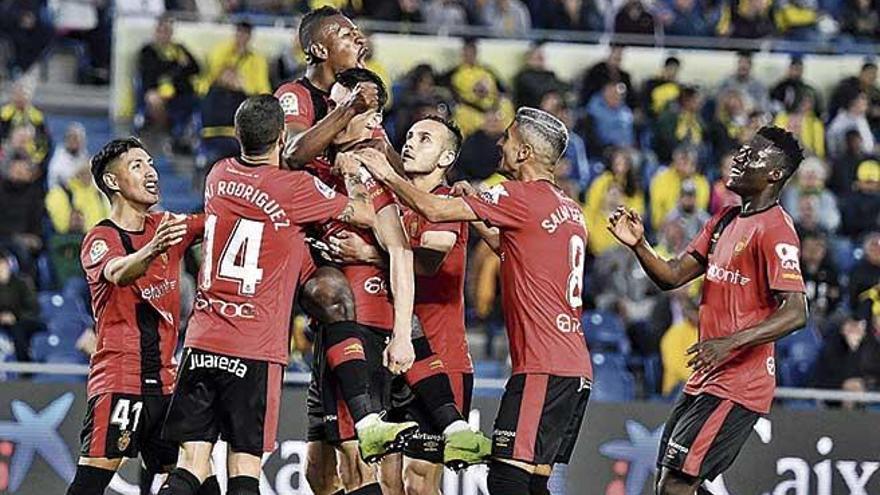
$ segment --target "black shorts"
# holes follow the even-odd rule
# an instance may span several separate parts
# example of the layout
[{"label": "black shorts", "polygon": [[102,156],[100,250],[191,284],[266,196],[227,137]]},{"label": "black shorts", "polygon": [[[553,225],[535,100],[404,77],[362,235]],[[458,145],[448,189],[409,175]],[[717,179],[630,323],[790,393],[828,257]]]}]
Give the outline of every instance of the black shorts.
[{"label": "black shorts", "polygon": [[216,442],[220,437],[228,443],[232,451],[261,456],[263,452],[274,451],[278,424],[283,373],[282,364],[223,355],[192,348],[186,348],[179,369],[177,383],[162,433],[164,438],[180,443],[192,441]]},{"label": "black shorts", "polygon": [[493,457],[516,460],[536,465],[551,465],[555,463],[568,463],[573,452],[583,420],[591,389],[591,381],[584,377],[563,377],[545,374],[518,374],[511,377],[507,382],[494,426],[493,439]]},{"label": "black shorts", "polygon": [[694,395],[682,394],[676,403],[662,434],[657,463],[659,467],[664,467],[689,476],[707,480],[712,480],[729,468],[739,453],[760,415],[729,400],[706,394]]},{"label": "black shorts", "polygon": [[178,445],[161,439],[161,428],[171,399],[171,395],[142,395],[115,393],[104,393],[91,397],[88,401],[87,410],[81,434],[81,456],[89,458],[101,458],[116,459],[125,457],[135,458],[140,454],[147,469],[151,472],[157,473],[162,471],[164,467],[172,467],[177,463]]},{"label": "black shorts", "polygon": [[[425,405],[417,397],[413,397],[401,408],[402,417],[392,417],[397,421],[415,421],[419,427],[418,431],[407,440],[403,453],[407,457],[437,464],[443,464],[444,439],[441,431],[434,426],[431,413]],[[466,419],[468,418],[471,407],[474,379],[473,373],[450,372],[446,374],[450,382],[454,397],[456,406]],[[395,386],[398,380],[409,389],[402,377],[395,377]],[[393,393],[392,402],[398,394]]]},{"label": "black shorts", "polygon": [[[336,378],[330,371],[325,355],[324,334],[325,328],[318,330],[314,348],[314,358],[307,400],[307,410],[308,422],[307,441],[312,442],[325,442],[335,445],[356,439],[354,421],[344,400]],[[368,392],[374,408],[378,410],[388,410],[391,406],[391,382],[393,376],[387,368],[383,366],[383,354],[392,333],[386,330],[364,326],[364,351],[370,376]]]}]

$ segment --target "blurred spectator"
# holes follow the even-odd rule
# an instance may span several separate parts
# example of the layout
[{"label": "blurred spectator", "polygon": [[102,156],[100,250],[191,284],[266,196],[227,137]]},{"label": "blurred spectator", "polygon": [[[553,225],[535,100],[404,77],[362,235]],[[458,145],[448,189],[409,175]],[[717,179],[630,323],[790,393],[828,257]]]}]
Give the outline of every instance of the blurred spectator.
[{"label": "blurred spectator", "polygon": [[203,99],[202,110],[201,150],[204,155],[205,162],[202,167],[206,175],[209,167],[221,159],[238,155],[240,151],[238,141],[235,136],[234,123],[234,115],[239,105],[247,99],[247,95],[243,89],[239,73],[233,69],[229,68],[222,72]]},{"label": "blurred spectator", "polygon": [[671,298],[672,312],[680,316],[673,318],[674,322],[665,332],[660,340],[660,354],[663,367],[662,394],[667,397],[682,384],[687,381],[691,374],[691,370],[688,366],[689,357],[686,351],[698,341],[699,310],[697,306],[690,298],[686,289],[678,289]]},{"label": "blurred spectator", "polygon": [[788,184],[784,190],[780,201],[784,207],[791,215],[794,222],[798,223],[800,219],[796,208],[802,196],[814,196],[818,201],[817,211],[819,224],[824,232],[834,233],[840,225],[841,217],[835,196],[826,188],[827,170],[823,162],[815,157],[807,157],[799,167],[796,180]]},{"label": "blurred spectator", "polygon": [[875,149],[875,140],[870,126],[866,117],[869,103],[866,93],[858,93],[846,106],[840,110],[831,122],[827,131],[827,142],[829,154],[833,157],[841,156],[845,148],[845,134],[851,129],[856,129],[861,136],[863,153],[872,154]]},{"label": "blurred spectator", "polygon": [[557,166],[556,174],[560,174],[566,169],[564,179],[572,181],[576,184],[576,190],[573,191],[572,197],[579,197],[591,179],[590,163],[587,158],[587,148],[583,138],[572,129],[574,123],[572,113],[561,93],[554,90],[545,94],[541,100],[539,108],[558,118],[565,124],[569,131],[569,137],[568,144],[559,163],[568,167]]},{"label": "blurred spectator", "polygon": [[779,32],[788,39],[799,41],[820,41],[821,37],[818,28],[818,24],[821,18],[818,0],[776,0],[773,6],[773,13],[775,24]]},{"label": "blurred spectator", "polygon": [[649,116],[657,116],[666,108],[667,104],[674,101],[679,97],[681,86],[678,80],[678,76],[681,64],[678,58],[674,57],[668,57],[665,61],[660,73],[657,77],[650,78],[645,82],[642,94],[644,101],[643,108],[645,108]]},{"label": "blurred spectator", "polygon": [[480,129],[465,138],[456,167],[458,179],[471,180],[482,180],[492,175],[496,170],[500,160],[500,148],[497,143],[507,127],[507,121],[501,111],[495,110],[487,113]]},{"label": "blurred spectator", "polygon": [[875,0],[848,0],[842,14],[840,30],[847,35],[851,36],[855,41],[862,43],[876,43],[880,36],[880,4]]},{"label": "blurred spectator", "polygon": [[722,156],[720,160],[720,177],[713,183],[710,195],[709,212],[712,216],[721,211],[724,207],[732,205],[739,205],[741,201],[740,197],[735,193],[728,189],[726,185],[729,179],[735,153],[731,151]]},{"label": "blurred spectator", "polygon": [[860,164],[857,170],[855,184],[852,192],[843,197],[841,204],[842,222],[842,233],[853,239],[857,239],[871,231],[880,231],[880,162],[873,160],[868,160]]},{"label": "blurred spectator", "polygon": [[490,110],[500,110],[505,119],[513,119],[513,104],[502,95],[502,89],[498,77],[489,67],[478,62],[478,54],[477,39],[469,38],[464,41],[462,52],[462,59],[460,64],[451,70],[448,78],[452,89],[459,103],[455,110],[454,117],[465,137],[474,132],[481,127],[486,113]]},{"label": "blurred spectator", "polygon": [[395,117],[397,136],[393,136],[396,144],[401,145],[405,139],[405,135],[412,124],[428,115],[438,115],[445,118],[449,118],[453,108],[453,98],[448,89],[437,84],[435,74],[431,66],[427,64],[419,64],[412,69],[402,81],[403,89],[395,105]]},{"label": "blurred spectator", "polygon": [[590,150],[599,155],[607,146],[620,147],[631,147],[636,144],[635,136],[633,111],[626,104],[626,86],[622,83],[609,82],[601,91],[593,96],[586,108],[590,123],[588,127],[589,131],[587,142],[593,146]]},{"label": "blurred spectator", "polygon": [[425,0],[422,12],[424,16],[425,23],[439,31],[447,30],[452,27],[465,26],[469,24],[468,14],[463,2],[459,0]]},{"label": "blurred spectator", "polygon": [[595,211],[600,209],[603,199],[612,185],[616,185],[620,188],[622,196],[621,200],[624,205],[644,216],[646,210],[644,192],[639,183],[638,175],[633,164],[633,149],[617,148],[610,151],[608,155],[608,167],[590,184],[584,205],[585,210]]},{"label": "blurred spectator", "polygon": [[872,61],[867,61],[863,65],[858,75],[844,78],[834,90],[831,97],[829,108],[829,116],[834,117],[843,109],[849,106],[852,101],[860,93],[864,93],[868,99],[868,107],[866,111],[868,122],[874,130],[880,128],[880,88],[877,87],[878,71],[877,65]]},{"label": "blurred spectator", "polygon": [[620,10],[615,17],[614,28],[614,33],[653,35],[655,31],[654,19],[641,0],[629,0]]},{"label": "blurred spectator", "polygon": [[41,174],[43,172],[46,159],[45,153],[46,149],[39,146],[36,141],[34,126],[25,125],[13,129],[8,139],[4,144],[3,149],[3,153],[7,156],[18,153],[26,156],[35,164],[39,166]]},{"label": "blurred spectator", "polygon": [[520,0],[485,0],[479,4],[479,15],[483,24],[489,27],[492,32],[497,35],[509,37],[521,36],[527,33],[531,28],[532,23],[529,11]]},{"label": "blurred spectator", "polygon": [[775,29],[770,14],[771,0],[731,0],[723,4],[720,19],[716,28],[718,35],[734,38],[763,38],[772,35]]},{"label": "blurred spectator", "polygon": [[84,163],[88,163],[89,156],[86,144],[86,129],[80,122],[72,122],[67,128],[64,138],[63,146],[56,147],[48,165],[47,186],[51,188],[67,181],[74,176]]},{"label": "blurred spectator", "polygon": [[376,19],[406,23],[421,23],[425,21],[422,11],[422,0],[391,0],[379,3],[373,15]]},{"label": "blurred spectator", "polygon": [[841,198],[853,190],[853,186],[856,180],[856,173],[859,167],[862,163],[872,158],[864,152],[861,135],[857,129],[850,129],[844,135],[845,147],[841,155],[832,160],[832,167],[831,177],[829,185],[832,191]]},{"label": "blurred spectator", "polygon": [[553,71],[548,69],[545,62],[543,47],[542,43],[535,43],[526,54],[524,67],[514,76],[513,87],[516,106],[525,106],[538,107],[545,94],[552,91],[563,92],[567,89],[567,84],[560,80]]},{"label": "blurred spectator", "polygon": [[173,40],[174,20],[168,16],[163,16],[158,19],[155,29],[153,40],[141,48],[138,60],[140,87],[143,94],[147,121],[162,127],[168,126],[174,147],[182,151],[190,151],[192,147],[184,142],[187,128],[192,122],[193,114],[198,103],[194,87],[195,79],[200,71],[199,65],[193,56],[185,46]]},{"label": "blurred spectator", "polygon": [[[843,323],[838,332],[826,337],[822,350],[816,364],[814,379],[815,386],[828,389],[855,388],[864,391],[876,388],[880,374],[880,343],[872,332],[868,332],[868,323],[865,318],[849,317]],[[846,383],[857,380],[858,384]]]},{"label": "blurred spectator", "polygon": [[815,322],[818,328],[824,329],[828,319],[837,311],[842,295],[838,271],[829,252],[827,236],[821,232],[800,232],[801,242],[801,268],[805,284],[810,310],[810,319]]},{"label": "blurred spectator", "polygon": [[13,84],[9,103],[0,108],[0,141],[5,141],[10,138],[13,130],[22,127],[32,128],[33,144],[33,157],[38,164],[45,158],[51,146],[51,142],[43,112],[32,105],[32,91],[22,79]]},{"label": "blurred spectator", "polygon": [[46,195],[46,210],[55,232],[59,234],[66,234],[71,233],[84,234],[95,225],[109,215],[109,206],[101,192],[94,184],[90,171],[89,162],[80,162],[80,167],[75,175],[51,188]]},{"label": "blurred spectator", "polygon": [[813,103],[813,110],[816,116],[821,116],[823,111],[820,96],[815,88],[803,80],[804,65],[802,56],[797,55],[792,57],[785,77],[776,84],[772,89],[770,93],[770,98],[774,107],[773,110],[778,112],[784,109],[799,108],[797,102],[802,101],[803,96],[811,96]]},{"label": "blurred spectator", "polygon": [[658,172],[651,181],[649,194],[652,225],[656,227],[662,225],[667,216],[678,204],[683,181],[690,179],[695,187],[696,191],[695,200],[696,208],[704,210],[708,207],[709,197],[709,184],[705,177],[697,173],[696,164],[696,149],[688,145],[681,145],[674,151],[671,164]]},{"label": "blurred spectator", "polygon": [[[113,30],[113,3],[109,0],[93,0],[89,2],[84,2],[77,0],[62,0],[61,4],[72,5],[79,9],[91,9],[86,15],[83,11],[70,13],[79,17],[85,15],[92,21],[85,25],[78,21],[73,21],[74,29],[69,29],[59,23],[65,21],[54,18],[56,33],[66,38],[80,41],[85,49],[85,60],[80,61],[80,68],[77,78],[80,83],[105,85],[110,82],[110,65]],[[116,13],[123,13],[117,2]],[[143,15],[143,11],[139,11],[138,15]]]},{"label": "blurred spectator", "polygon": [[580,100],[584,105],[588,104],[594,95],[599,92],[610,82],[621,83],[625,85],[626,91],[626,105],[635,112],[639,107],[638,96],[632,84],[630,74],[622,68],[622,62],[624,47],[619,45],[610,45],[608,58],[595,64],[587,70],[581,80]]},{"label": "blurred spectator", "polygon": [[793,102],[793,106],[785,111],[778,113],[774,121],[774,125],[784,128],[799,138],[801,144],[804,148],[820,158],[825,158],[825,129],[821,119],[815,114],[813,96],[808,93],[803,93]]},{"label": "blurred spectator", "polygon": [[30,362],[30,341],[32,335],[41,329],[38,318],[39,312],[35,293],[25,280],[12,273],[10,262],[7,254],[0,250],[0,330],[13,339],[17,362]]},{"label": "blurred spectator", "polygon": [[28,155],[20,153],[13,153],[4,164],[2,176],[0,176],[0,246],[12,251],[18,259],[24,273],[29,276],[34,276],[34,266],[33,261],[43,245],[43,230],[42,223],[45,191],[41,182],[42,174],[38,165],[34,163]]},{"label": "blurred spectator", "polygon": [[683,87],[679,95],[677,104],[669,104],[658,118],[655,126],[654,149],[661,163],[668,163],[675,148],[682,144],[697,145],[703,141],[704,125],[700,114],[703,102],[701,95],[695,87]]},{"label": "blurred spectator", "polygon": [[596,7],[595,0],[550,0],[541,6],[541,10],[547,9],[546,18],[546,28],[550,29],[574,31],[604,31],[604,22]]},{"label": "blurred spectator", "polygon": [[207,73],[202,83],[205,90],[227,69],[234,69],[240,78],[243,91],[248,95],[271,93],[271,86],[269,80],[268,62],[263,56],[253,51],[250,45],[252,37],[253,26],[247,22],[239,22],[236,26],[234,38],[231,42],[218,44],[209,55],[207,67]]},{"label": "blurred spectator", "polygon": [[670,19],[665,27],[665,34],[675,36],[688,36],[707,37],[713,35],[713,28],[706,13],[701,9],[696,0],[672,0],[672,9]]},{"label": "blurred spectator", "polygon": [[270,78],[273,88],[276,88],[285,82],[294,80],[304,74],[306,68],[305,55],[300,45],[298,33],[295,33],[291,38],[291,43],[283,49],[274,63],[271,71]]},{"label": "blurred spectator", "polygon": [[710,217],[706,210],[698,207],[696,198],[697,188],[693,180],[688,180],[682,181],[678,202],[676,206],[666,217],[666,222],[679,222],[683,227],[686,238],[695,238],[699,233],[705,223]]},{"label": "blurred spectator", "polygon": [[36,61],[43,55],[50,44],[54,33],[54,29],[42,11],[45,5],[45,0],[17,0],[0,2],[0,31],[3,37],[9,41],[12,49],[12,59],[9,64],[13,78],[27,72]]},{"label": "blurred spectator", "polygon": [[875,231],[867,235],[862,244],[864,256],[853,268],[850,274],[849,289],[849,296],[850,306],[853,311],[861,311],[870,312],[872,304],[868,300],[871,291],[876,290],[880,281],[880,231]]},{"label": "blurred spectator", "polygon": [[606,189],[606,193],[600,200],[598,204],[598,208],[584,207],[584,218],[587,228],[590,233],[588,244],[588,250],[595,256],[600,256],[612,249],[621,247],[606,227],[608,224],[608,217],[620,206],[624,204],[624,199],[621,187],[616,182],[611,182]]},{"label": "blurred spectator", "polygon": [[737,53],[737,57],[735,73],[722,81],[719,88],[719,93],[733,89],[739,91],[745,98],[744,105],[751,110],[769,111],[767,88],[759,81],[752,76],[752,68],[753,64],[752,53],[747,51],[741,51]]},{"label": "blurred spectator", "polygon": [[739,148],[739,136],[748,124],[749,109],[747,108],[743,93],[739,89],[731,88],[721,92],[717,98],[714,119],[709,125],[707,131],[707,137],[712,146],[714,156],[719,156]]}]

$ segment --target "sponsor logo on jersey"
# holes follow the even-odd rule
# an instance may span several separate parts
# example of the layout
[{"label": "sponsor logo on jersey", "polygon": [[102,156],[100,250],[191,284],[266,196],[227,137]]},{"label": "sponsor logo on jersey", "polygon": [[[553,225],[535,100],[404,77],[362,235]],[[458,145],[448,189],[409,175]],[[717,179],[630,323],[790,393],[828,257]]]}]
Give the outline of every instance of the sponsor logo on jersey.
[{"label": "sponsor logo on jersey", "polygon": [[385,280],[382,277],[376,276],[368,278],[364,282],[363,288],[365,292],[372,295],[376,295],[387,291],[386,284]]},{"label": "sponsor logo on jersey", "polygon": [[208,298],[199,292],[196,297],[194,304],[194,310],[209,311],[215,312],[225,317],[232,318],[252,319],[255,318],[256,309],[254,305],[250,303],[236,303],[212,298]]},{"label": "sponsor logo on jersey", "polygon": [[207,369],[216,369],[229,372],[241,378],[245,376],[248,370],[248,366],[242,362],[240,358],[233,358],[225,356],[221,356],[210,354],[190,354],[188,370],[193,370],[198,368]]},{"label": "sponsor logo on jersey", "polygon": [[720,266],[714,263],[710,263],[707,269],[706,278],[712,281],[722,283],[727,283],[744,286],[751,282],[751,278],[744,275],[738,270],[731,270]]},{"label": "sponsor logo on jersey", "polygon": [[775,247],[775,252],[781,262],[783,269],[800,272],[799,261],[799,248],[793,245],[785,243],[778,243]]},{"label": "sponsor logo on jersey", "polygon": [[498,205],[502,197],[509,197],[509,194],[506,189],[502,184],[498,184],[480,193],[481,198],[485,201],[494,205]]},{"label": "sponsor logo on jersey", "polygon": [[329,199],[333,199],[337,193],[331,188],[317,177],[313,177],[316,188],[320,194],[322,194],[325,198]]},{"label": "sponsor logo on jersey", "polygon": [[766,363],[766,368],[769,375],[774,376],[775,376],[775,357],[771,356],[767,358]]},{"label": "sponsor logo on jersey", "polygon": [[108,245],[103,239],[98,239],[93,241],[90,247],[89,254],[90,259],[93,264],[98,262],[108,253],[109,249]]},{"label": "sponsor logo on jersey", "polygon": [[160,298],[167,294],[171,293],[177,286],[177,280],[164,280],[157,284],[153,284],[145,288],[141,289],[141,296],[144,300],[149,301]]},{"label": "sponsor logo on jersey", "polygon": [[279,102],[285,115],[292,116],[299,116],[298,99],[296,94],[291,92],[280,95]]}]

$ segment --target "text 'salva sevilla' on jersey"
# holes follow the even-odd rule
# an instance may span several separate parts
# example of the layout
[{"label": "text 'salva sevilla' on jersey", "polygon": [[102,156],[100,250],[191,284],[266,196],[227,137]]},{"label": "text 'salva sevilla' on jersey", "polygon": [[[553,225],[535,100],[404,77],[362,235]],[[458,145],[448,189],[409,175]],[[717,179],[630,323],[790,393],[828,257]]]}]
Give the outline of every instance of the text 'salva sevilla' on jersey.
[{"label": "text 'salva sevilla' on jersey", "polygon": [[[387,270],[370,265],[355,265],[343,265],[341,269],[348,280],[354,296],[358,323],[389,331],[393,325],[393,305],[389,294]],[[304,128],[309,128],[325,117],[333,103],[329,98],[329,94],[316,87],[306,77],[282,85],[274,92],[284,111],[286,124],[294,123]],[[332,173],[332,164],[327,156],[319,156],[307,164],[305,168],[341,194],[348,194],[342,178]],[[393,195],[364,170],[364,181],[376,212],[395,202]],[[356,228],[337,222],[331,222],[322,229],[322,236],[326,237],[344,230],[360,236],[369,243],[378,246],[377,241],[370,230]],[[384,137],[384,132],[379,128],[376,133],[377,137]]]},{"label": "text 'salva sevilla' on jersey", "polygon": [[[457,236],[455,244],[448,253],[436,274],[429,276],[417,275],[415,281],[415,291],[414,312],[421,323],[432,349],[443,361],[447,371],[459,373],[473,373],[473,368],[466,335],[464,312],[464,289],[468,235],[468,226],[466,222],[432,223],[414,211],[405,208],[403,215],[403,223],[414,251],[420,249],[423,235],[428,232],[451,232]],[[440,186],[432,192],[439,195],[448,195],[450,190],[449,186]]]},{"label": "text 'salva sevilla' on jersey", "polygon": [[552,183],[545,181],[509,181],[491,188],[477,197],[464,198],[479,218],[500,229],[501,284],[503,309],[514,373],[543,373],[561,376],[578,376],[592,378],[592,370],[581,324],[583,276],[587,235],[581,208]]},{"label": "text 'salva sevilla' on jersey", "polygon": [[90,290],[92,307],[96,319],[97,349],[91,360],[88,387],[88,396],[111,392],[131,394],[155,395],[171,393],[175,377],[176,364],[173,355],[177,344],[180,314],[179,272],[181,259],[188,247],[202,237],[204,219],[202,215],[187,216],[187,233],[182,242],[170,248],[151,262],[145,274],[128,286],[118,286],[109,282],[103,275],[105,267],[111,260],[126,256],[142,248],[152,239],[164,213],[148,213],[142,231],[126,231],[107,219],[99,223],[89,231],[82,245],[81,258]]},{"label": "text 'salva sevilla' on jersey", "polygon": [[276,167],[244,165],[234,158],[216,163],[206,180],[205,201],[205,235],[203,257],[193,315],[187,330],[186,346],[233,356],[286,364],[288,359],[290,315],[304,256],[308,256],[304,232],[305,224],[327,221],[341,214],[348,200],[308,173],[300,171],[284,171]]},{"label": "text 'salva sevilla' on jersey", "polygon": [[[779,304],[773,292],[805,292],[799,264],[799,241],[791,219],[780,206],[776,205],[766,210],[735,217],[718,238],[713,252],[709,254],[710,238],[717,223],[729,209],[725,209],[714,216],[691,243],[687,251],[705,265],[705,277],[699,314],[700,341],[728,336],[759,324],[775,312]],[[728,399],[756,412],[765,413],[769,412],[776,385],[773,343],[742,350],[710,372],[692,374],[684,390],[689,394],[706,393]]]}]

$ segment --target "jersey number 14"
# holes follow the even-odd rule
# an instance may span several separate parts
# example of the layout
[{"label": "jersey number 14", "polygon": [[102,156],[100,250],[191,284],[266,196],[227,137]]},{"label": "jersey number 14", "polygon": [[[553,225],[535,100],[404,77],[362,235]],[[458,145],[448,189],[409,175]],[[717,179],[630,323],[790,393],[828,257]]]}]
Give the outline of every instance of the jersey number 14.
[{"label": "jersey number 14", "polygon": [[[238,282],[240,294],[250,296],[255,294],[257,286],[263,277],[263,270],[258,265],[264,227],[264,223],[247,219],[238,219],[225,243],[223,250],[220,254],[216,278]],[[204,242],[205,248],[200,288],[207,291],[212,283],[214,268],[213,246],[217,220],[217,216],[212,214],[207,216],[205,223]]]}]

